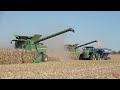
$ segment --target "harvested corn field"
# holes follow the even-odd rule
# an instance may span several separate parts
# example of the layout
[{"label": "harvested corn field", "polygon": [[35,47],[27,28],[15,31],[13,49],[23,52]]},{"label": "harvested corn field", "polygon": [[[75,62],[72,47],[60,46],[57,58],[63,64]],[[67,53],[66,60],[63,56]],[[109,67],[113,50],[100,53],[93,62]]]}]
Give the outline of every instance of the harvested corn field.
[{"label": "harvested corn field", "polygon": [[120,30],[119,32],[120,27],[119,22],[120,24],[120,12],[78,12],[80,11],[74,12],[73,11],[67,12],[28,12],[8,12],[0,12],[0,39],[1,37],[0,44],[0,79],[97,79],[101,79],[120,78],[120,47],[119,38]]},{"label": "harvested corn field", "polygon": [[0,77],[2,79],[115,79],[120,78],[120,55],[111,55],[112,60],[57,60],[59,61],[55,60],[46,62],[34,63],[17,64],[5,65],[0,65],[0,72],[1,70]]}]

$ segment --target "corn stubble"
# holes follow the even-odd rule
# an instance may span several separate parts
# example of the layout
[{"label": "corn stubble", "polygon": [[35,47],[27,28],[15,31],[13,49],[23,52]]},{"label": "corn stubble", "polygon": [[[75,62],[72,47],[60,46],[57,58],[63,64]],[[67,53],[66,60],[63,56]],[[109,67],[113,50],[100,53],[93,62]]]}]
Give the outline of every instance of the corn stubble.
[{"label": "corn stubble", "polygon": [[[113,59],[109,60],[67,60],[63,59],[62,61],[56,54],[54,58],[50,56],[49,57],[49,61],[47,62],[33,63],[29,63],[21,64],[21,62],[19,62],[20,64],[2,65],[0,65],[0,79],[120,79],[120,55],[111,55],[109,56]],[[17,49],[17,52],[16,53],[15,50],[12,51],[12,54],[17,55],[18,51]],[[26,53],[21,52],[26,55],[27,57]],[[29,58],[27,58],[23,60],[27,60]],[[8,59],[10,60],[10,58],[5,58]],[[6,50],[9,51],[10,54],[10,50]],[[21,51],[20,49],[19,53],[20,55],[20,51]],[[16,63],[18,61],[17,59]],[[16,54],[14,54],[15,52]],[[31,55],[33,55],[32,53]],[[11,58],[13,58],[12,56]],[[22,54],[21,55],[22,57]],[[14,51],[14,53],[13,52]]]},{"label": "corn stubble", "polygon": [[[33,52],[24,50],[25,49],[15,49],[5,48],[1,48],[0,51],[0,79],[39,79],[120,79],[120,55],[111,55],[109,56],[113,59],[109,60],[75,60],[77,56],[76,55],[75,53],[71,53],[67,52],[64,53],[63,57],[59,55],[53,54],[53,56],[49,54],[48,58],[48,62],[32,63],[36,55]],[[65,60],[64,56],[67,55]],[[9,65],[3,65],[5,64],[11,64]],[[21,64],[24,63],[26,64]]]},{"label": "corn stubble", "polygon": [[5,48],[1,48],[0,51],[0,64],[13,64],[26,63],[32,63],[35,57],[35,54],[33,52],[22,49],[17,49]]},{"label": "corn stubble", "polygon": [[[76,60],[67,60],[61,61],[63,60],[57,61],[52,61],[36,63],[30,63],[20,64],[4,65],[0,65],[0,79],[120,79],[120,60],[114,59],[111,60],[85,60],[87,61],[81,60],[82,61]],[[120,56],[118,56],[119,57],[120,59]],[[112,57],[114,58],[114,56]]]}]

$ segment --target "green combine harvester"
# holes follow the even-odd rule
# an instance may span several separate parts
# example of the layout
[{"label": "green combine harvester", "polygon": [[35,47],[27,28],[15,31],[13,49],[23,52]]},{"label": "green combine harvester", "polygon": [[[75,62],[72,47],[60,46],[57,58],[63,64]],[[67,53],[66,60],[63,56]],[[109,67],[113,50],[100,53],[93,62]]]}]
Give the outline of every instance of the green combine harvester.
[{"label": "green combine harvester", "polygon": [[[74,45],[68,44],[68,45],[65,45],[65,49],[67,49],[67,51],[69,51],[69,52],[76,52],[80,50],[78,49],[76,47],[78,46],[78,44],[74,44]],[[76,48],[76,49],[75,49]]]},{"label": "green combine harvester", "polygon": [[56,33],[46,37],[41,38],[42,35],[36,34],[33,36],[23,36],[15,35],[16,39],[14,40],[11,41],[11,45],[12,43],[12,41],[15,41],[15,48],[17,49],[18,48],[32,51],[36,53],[37,55],[33,62],[36,63],[42,62],[43,61],[47,61],[48,60],[48,56],[46,54],[47,46],[42,43],[39,43],[43,41],[51,38],[62,34],[70,31],[75,32],[72,28],[70,28],[65,30],[64,30],[60,32]]},{"label": "green combine harvester", "polygon": [[[86,44],[80,45],[78,47],[78,44],[72,45],[65,45],[67,46],[67,50],[72,53],[74,53],[75,56],[76,54],[77,59],[82,60],[88,60],[99,59],[100,55],[100,54],[96,52],[94,47],[90,46],[87,46],[85,45],[91,44],[99,41],[95,40],[88,43],[84,43]],[[81,51],[80,52],[79,48],[82,47],[85,46],[87,47],[82,48],[83,52],[82,50],[82,53],[80,53]]]}]

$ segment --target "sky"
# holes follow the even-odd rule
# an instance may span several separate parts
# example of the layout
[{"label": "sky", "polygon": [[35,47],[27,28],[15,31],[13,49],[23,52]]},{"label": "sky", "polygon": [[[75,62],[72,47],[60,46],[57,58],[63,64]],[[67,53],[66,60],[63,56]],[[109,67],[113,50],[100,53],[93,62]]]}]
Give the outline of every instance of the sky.
[{"label": "sky", "polygon": [[12,39],[16,39],[14,37],[14,35],[26,35],[30,36],[36,34],[40,34],[44,36],[50,35],[56,32],[58,32],[69,28],[73,28],[75,31],[75,33],[70,32],[66,33],[65,34],[66,39],[68,44],[76,44],[74,43],[82,44],[95,40],[97,40],[101,42],[103,48],[109,48],[117,51],[120,50],[120,11],[5,11],[1,11],[0,14],[0,46],[3,47],[8,47],[11,45],[10,42]]}]

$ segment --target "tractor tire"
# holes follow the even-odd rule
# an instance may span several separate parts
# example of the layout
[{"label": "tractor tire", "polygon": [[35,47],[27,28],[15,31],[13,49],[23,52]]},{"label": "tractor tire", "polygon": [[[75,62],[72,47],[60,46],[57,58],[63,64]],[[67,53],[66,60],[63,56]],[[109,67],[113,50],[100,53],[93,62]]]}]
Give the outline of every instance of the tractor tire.
[{"label": "tractor tire", "polygon": [[80,54],[79,59],[79,60],[83,60],[83,54]]},{"label": "tractor tire", "polygon": [[102,58],[105,60],[107,60],[107,57]]},{"label": "tractor tire", "polygon": [[96,59],[97,60],[101,60],[100,55],[101,54],[97,54]]},{"label": "tractor tire", "polygon": [[107,58],[104,58],[104,60],[107,60]]},{"label": "tractor tire", "polygon": [[89,60],[96,60],[96,58],[94,54],[91,54]]}]

